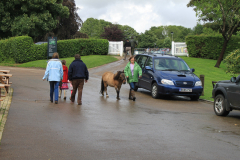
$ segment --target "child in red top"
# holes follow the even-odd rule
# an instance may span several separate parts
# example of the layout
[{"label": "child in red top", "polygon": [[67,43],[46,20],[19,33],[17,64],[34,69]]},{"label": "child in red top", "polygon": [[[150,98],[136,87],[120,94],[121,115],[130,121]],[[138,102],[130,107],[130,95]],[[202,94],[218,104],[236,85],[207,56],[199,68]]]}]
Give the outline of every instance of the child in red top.
[{"label": "child in red top", "polygon": [[61,89],[62,90],[64,91],[64,100],[66,100],[66,92],[68,89],[68,69],[66,65],[66,61],[64,60],[62,60],[63,74],[62,84]]}]

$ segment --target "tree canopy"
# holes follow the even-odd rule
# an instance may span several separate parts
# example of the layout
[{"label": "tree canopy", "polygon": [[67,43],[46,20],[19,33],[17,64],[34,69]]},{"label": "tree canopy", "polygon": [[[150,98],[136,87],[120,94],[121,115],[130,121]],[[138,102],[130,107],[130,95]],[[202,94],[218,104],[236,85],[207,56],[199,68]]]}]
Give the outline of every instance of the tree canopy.
[{"label": "tree canopy", "polygon": [[218,25],[219,25],[220,29],[220,31],[225,40],[223,46],[222,50],[220,54],[217,62],[215,66],[215,67],[219,67],[224,55],[228,42],[236,28],[239,26],[240,18],[240,0],[190,0],[190,1],[187,6],[189,7],[193,7],[196,12],[197,17],[198,16],[199,20],[207,22],[213,22]]},{"label": "tree canopy", "polygon": [[[104,28],[107,27],[108,27],[113,23],[103,20],[100,19],[100,20],[92,18],[88,18],[82,25],[81,29],[80,30],[81,32],[86,34],[91,38],[101,38],[101,36],[104,32],[105,31]],[[115,24],[117,25],[119,29],[121,29],[124,35],[124,40],[128,38],[135,37],[137,37],[139,35],[137,31],[133,28],[127,25],[125,25]]]},{"label": "tree canopy", "polygon": [[140,34],[138,37],[138,48],[149,48],[147,47],[154,48],[155,46],[156,41],[157,43],[157,38],[155,34],[153,32],[149,31],[145,31],[145,32],[144,34]]},{"label": "tree canopy", "polygon": [[101,37],[110,41],[123,41],[124,39],[124,35],[122,31],[119,27],[120,26],[116,25],[111,24],[111,25],[104,28],[104,31],[102,35],[101,33]]},{"label": "tree canopy", "polygon": [[101,34],[104,32],[104,28],[108,26],[110,26],[111,22],[108,22],[104,20],[100,19],[100,20],[92,18],[88,18],[82,25],[81,29],[80,30],[81,33],[84,33],[88,35],[88,37],[93,38],[101,38]]},{"label": "tree canopy", "polygon": [[12,1],[0,1],[0,34],[2,38],[11,37],[9,36],[27,35],[31,36],[35,40],[39,36],[44,36],[48,32],[53,30],[57,26],[58,22],[58,17],[69,17],[69,11],[67,7],[62,5],[62,0],[25,0],[14,0]]},{"label": "tree canopy", "polygon": [[124,39],[130,39],[132,37],[137,37],[139,35],[137,31],[133,28],[127,25],[118,25],[121,30],[122,30],[124,35]]},{"label": "tree canopy", "polygon": [[62,5],[68,7],[69,11],[69,16],[65,18],[60,16],[58,17],[59,23],[58,23],[56,28],[53,31],[56,37],[57,35],[58,39],[71,39],[73,35],[75,35],[77,31],[78,31],[82,24],[82,20],[81,19],[77,13],[78,8],[76,7],[75,0],[63,0],[63,1]]},{"label": "tree canopy", "polygon": [[[165,39],[172,41],[172,39],[176,42],[185,42],[185,37],[191,33],[192,33],[192,30],[190,28],[186,28],[182,26],[168,25],[170,26],[160,26],[156,27],[156,26],[150,28],[150,30],[146,31],[145,32],[145,33],[139,35],[138,42],[139,43],[138,47],[154,47],[156,42],[156,46],[161,48],[165,47],[169,47],[169,43],[164,43]],[[173,32],[173,34],[170,33]],[[151,43],[151,44],[149,43],[150,41]],[[150,37],[151,36],[153,37]],[[170,44],[171,46],[171,43]]]}]

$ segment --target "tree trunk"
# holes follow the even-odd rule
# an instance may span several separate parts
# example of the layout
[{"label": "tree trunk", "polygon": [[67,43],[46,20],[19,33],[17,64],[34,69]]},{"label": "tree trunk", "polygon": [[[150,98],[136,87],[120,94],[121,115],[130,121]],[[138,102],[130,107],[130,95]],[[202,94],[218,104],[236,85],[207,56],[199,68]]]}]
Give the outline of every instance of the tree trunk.
[{"label": "tree trunk", "polygon": [[214,67],[220,68],[219,67],[220,65],[224,55],[228,42],[229,41],[225,39],[224,42],[222,50],[217,61],[216,65]]}]

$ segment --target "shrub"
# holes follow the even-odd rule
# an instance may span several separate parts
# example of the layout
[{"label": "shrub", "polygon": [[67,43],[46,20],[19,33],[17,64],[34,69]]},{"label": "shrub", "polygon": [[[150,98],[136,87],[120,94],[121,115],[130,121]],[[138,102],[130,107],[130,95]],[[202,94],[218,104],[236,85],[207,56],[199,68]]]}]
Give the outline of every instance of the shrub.
[{"label": "shrub", "polygon": [[[35,45],[33,42],[32,38],[27,36],[20,36],[18,37],[13,37],[5,40],[1,40],[0,43],[0,62],[12,60],[13,58],[16,63],[23,63],[31,61],[46,59],[47,57],[47,44]],[[71,39],[69,40],[61,40],[57,42],[58,51],[60,58],[71,57],[72,57],[76,54],[85,55],[103,55],[108,53],[108,47],[109,43],[108,40],[102,39]]]},{"label": "shrub", "polygon": [[235,76],[236,73],[237,75],[240,71],[240,50],[238,49],[232,52],[228,55],[226,57],[223,61],[223,63],[226,63],[226,67],[227,67],[226,73],[230,73],[233,76]]},{"label": "shrub", "polygon": [[[189,54],[190,57],[194,57],[212,59],[218,59],[222,49],[224,41],[224,39],[221,35],[211,36],[202,35],[198,36],[194,35],[196,36],[187,36],[186,38],[186,42]],[[224,57],[228,55],[231,52],[238,48],[239,48],[239,46],[238,42],[240,41],[240,37],[238,36],[232,36],[232,37],[228,43],[224,56]]]},{"label": "shrub", "polygon": [[71,57],[75,55],[76,54],[80,54],[81,56],[88,55],[106,55],[108,52],[109,41],[102,39],[71,39],[69,40],[62,40],[58,41],[58,52],[61,58],[67,57]]},{"label": "shrub", "polygon": [[10,55],[14,56],[12,57],[16,63],[22,63],[30,61],[32,61],[35,53],[31,51],[32,46],[34,45],[33,40],[31,37],[25,36],[14,37],[13,39],[11,47],[12,53],[11,51]]}]

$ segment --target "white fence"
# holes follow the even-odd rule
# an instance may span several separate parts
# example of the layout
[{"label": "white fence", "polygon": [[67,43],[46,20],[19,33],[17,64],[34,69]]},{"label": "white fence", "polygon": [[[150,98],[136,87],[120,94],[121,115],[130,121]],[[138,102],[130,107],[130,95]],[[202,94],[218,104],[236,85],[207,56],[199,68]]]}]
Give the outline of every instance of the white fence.
[{"label": "white fence", "polygon": [[179,56],[190,56],[188,55],[187,46],[185,42],[176,42],[172,41],[172,47],[171,52],[172,50],[172,55]]},{"label": "white fence", "polygon": [[111,55],[118,55],[123,56],[123,41],[118,42],[110,41],[109,40],[109,45],[108,54]]}]

